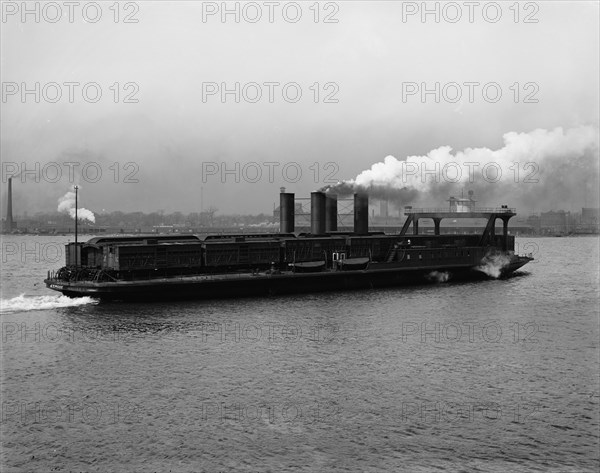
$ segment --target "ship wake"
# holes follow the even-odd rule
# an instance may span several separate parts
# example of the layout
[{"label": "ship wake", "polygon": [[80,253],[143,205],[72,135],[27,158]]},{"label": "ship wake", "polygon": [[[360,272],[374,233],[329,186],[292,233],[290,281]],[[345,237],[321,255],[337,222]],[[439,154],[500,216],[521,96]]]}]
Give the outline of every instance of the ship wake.
[{"label": "ship wake", "polygon": [[22,294],[18,296],[10,299],[0,299],[0,313],[24,312],[38,310],[46,310],[67,307],[74,307],[92,304],[98,304],[97,300],[90,297],[72,298],[60,295],[33,296],[29,297]]},{"label": "ship wake", "polygon": [[478,271],[482,272],[491,277],[495,279],[499,278],[502,274],[502,270],[509,265],[511,260],[509,256],[505,254],[491,254],[485,256],[482,260],[480,265],[475,268]]}]

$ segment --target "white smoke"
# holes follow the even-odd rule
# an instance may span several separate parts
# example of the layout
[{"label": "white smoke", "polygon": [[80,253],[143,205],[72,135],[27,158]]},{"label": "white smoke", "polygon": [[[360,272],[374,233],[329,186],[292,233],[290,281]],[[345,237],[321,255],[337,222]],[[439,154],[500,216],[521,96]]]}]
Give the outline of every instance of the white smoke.
[{"label": "white smoke", "polygon": [[552,130],[537,129],[528,133],[509,132],[503,135],[504,146],[496,150],[485,148],[469,148],[453,153],[450,146],[442,146],[432,150],[424,156],[409,156],[402,160],[389,156],[362,172],[354,179],[341,182],[326,189],[344,196],[359,191],[366,191],[374,198],[400,201],[405,204],[417,200],[427,199],[441,204],[451,195],[458,195],[462,189],[474,190],[476,198],[484,198],[494,204],[498,203],[496,199],[506,200],[509,195],[513,204],[525,205],[529,208],[546,204],[559,207],[574,200],[582,203],[586,198],[591,206],[598,198],[598,169],[599,130],[591,126],[582,126],[565,130],[559,127]]},{"label": "white smoke", "polygon": [[[66,194],[58,199],[58,212],[69,214],[71,218],[75,218],[75,191],[68,191]],[[77,216],[79,220],[87,220],[95,224],[95,216],[92,211],[84,208],[77,208]]]},{"label": "white smoke", "polygon": [[501,253],[496,253],[498,254],[487,255],[483,259],[478,267],[474,268],[477,270],[482,272],[491,277],[495,279],[499,278],[504,267],[508,266],[511,260],[509,256]]}]

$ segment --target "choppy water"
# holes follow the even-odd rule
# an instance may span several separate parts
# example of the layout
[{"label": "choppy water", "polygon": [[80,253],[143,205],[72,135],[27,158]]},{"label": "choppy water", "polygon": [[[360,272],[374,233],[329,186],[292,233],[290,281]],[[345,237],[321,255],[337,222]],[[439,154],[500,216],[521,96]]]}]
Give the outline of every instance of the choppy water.
[{"label": "choppy water", "polygon": [[536,261],[512,279],[465,284],[442,283],[438,285],[373,291],[225,301],[206,301],[165,304],[109,304],[62,299],[41,286],[47,270],[61,266],[54,254],[65,240],[47,237],[8,237],[3,239],[2,286],[2,471],[137,471],[141,472],[242,471],[598,471],[599,346],[598,238],[518,239],[523,251],[535,251]]}]

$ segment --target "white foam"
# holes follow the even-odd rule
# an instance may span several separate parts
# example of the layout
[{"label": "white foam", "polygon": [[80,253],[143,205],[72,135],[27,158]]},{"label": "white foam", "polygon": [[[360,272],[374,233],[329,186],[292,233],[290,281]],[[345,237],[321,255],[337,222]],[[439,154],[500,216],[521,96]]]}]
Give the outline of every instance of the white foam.
[{"label": "white foam", "polygon": [[0,299],[0,313],[15,312],[20,312],[36,310],[45,310],[64,307],[72,307],[90,304],[98,304],[97,300],[90,297],[72,298],[63,295],[29,296],[22,295],[9,299]]},{"label": "white foam", "polygon": [[488,255],[482,260],[481,265],[476,268],[477,270],[482,272],[493,278],[499,278],[504,267],[508,266],[511,260],[507,255],[501,254],[494,255]]}]

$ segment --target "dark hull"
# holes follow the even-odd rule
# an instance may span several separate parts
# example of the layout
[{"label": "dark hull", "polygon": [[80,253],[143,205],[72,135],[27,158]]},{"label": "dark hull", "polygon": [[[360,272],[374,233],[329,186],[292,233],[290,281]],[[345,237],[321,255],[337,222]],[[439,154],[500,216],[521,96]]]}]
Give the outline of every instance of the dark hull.
[{"label": "dark hull", "polygon": [[505,277],[516,271],[529,262],[533,260],[533,257],[521,256],[515,256],[509,264],[501,270],[501,277]]},{"label": "dark hull", "polygon": [[[315,273],[248,274],[192,276],[181,278],[169,278],[139,281],[127,281],[95,283],[86,281],[76,282],[62,282],[55,280],[45,280],[46,285],[50,288],[71,297],[79,297],[88,296],[108,300],[131,300],[135,301],[222,298],[262,296],[343,290],[351,290],[432,283],[439,281],[462,281],[487,279],[488,275],[470,266],[405,268],[382,265],[380,269],[374,263],[369,269],[352,271],[330,271]],[[502,272],[502,276],[508,275],[532,259],[527,258],[519,259],[515,258]]]}]

